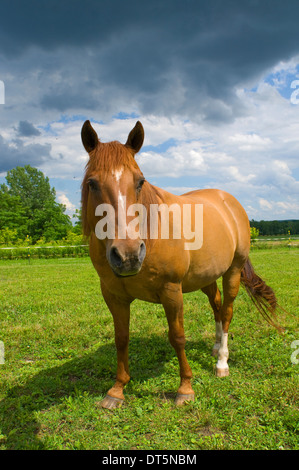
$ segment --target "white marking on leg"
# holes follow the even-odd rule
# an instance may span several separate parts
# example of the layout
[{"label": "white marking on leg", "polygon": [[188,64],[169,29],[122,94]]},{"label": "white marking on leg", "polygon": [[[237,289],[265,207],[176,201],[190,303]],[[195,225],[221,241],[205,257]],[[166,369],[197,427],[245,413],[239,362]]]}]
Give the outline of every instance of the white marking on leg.
[{"label": "white marking on leg", "polygon": [[213,355],[217,355],[220,348],[222,332],[222,322],[215,322],[216,332],[216,341],[213,347],[213,351],[212,353]]},{"label": "white marking on leg", "polygon": [[216,365],[217,369],[228,369],[228,365],[227,363],[229,355],[228,346],[228,333],[224,333],[222,330],[221,341],[220,346],[218,354],[218,360]]}]

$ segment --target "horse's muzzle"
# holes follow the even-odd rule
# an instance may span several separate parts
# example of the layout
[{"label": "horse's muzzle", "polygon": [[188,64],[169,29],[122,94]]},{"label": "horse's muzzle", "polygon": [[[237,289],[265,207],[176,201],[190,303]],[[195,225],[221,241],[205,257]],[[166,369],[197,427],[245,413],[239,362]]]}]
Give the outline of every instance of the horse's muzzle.
[{"label": "horse's muzzle", "polygon": [[128,244],[125,240],[114,241],[110,248],[107,247],[107,258],[110,265],[113,271],[117,276],[122,277],[136,275],[140,271],[144,259],[146,254],[146,250],[145,243],[141,240],[136,240],[132,243]]}]

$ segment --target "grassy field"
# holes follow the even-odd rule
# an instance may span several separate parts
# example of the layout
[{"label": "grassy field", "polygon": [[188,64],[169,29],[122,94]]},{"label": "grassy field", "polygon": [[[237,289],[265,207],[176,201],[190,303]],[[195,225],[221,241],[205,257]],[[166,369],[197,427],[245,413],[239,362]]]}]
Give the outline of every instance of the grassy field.
[{"label": "grassy field", "polygon": [[168,342],[166,320],[161,306],[135,301],[132,306],[130,350],[131,381],[126,388],[126,401],[123,407],[112,412],[102,409],[99,404],[115,378],[116,360],[111,316],[100,294],[99,280],[88,258],[32,260],[30,265],[25,261],[0,261],[0,339],[5,345],[5,363],[0,365],[0,449],[141,449],[152,450],[241,449],[298,449],[298,364],[292,364],[291,356],[297,358],[291,342],[299,339],[297,325],[299,298],[298,286],[299,272],[299,249],[277,249],[273,250],[252,250],[251,259],[257,271],[275,290],[280,304],[291,314],[281,316],[280,321],[286,328],[285,333],[281,335],[261,319],[242,288],[235,303],[235,312],[229,335],[230,361],[230,376],[219,380],[212,374],[217,360],[210,355],[214,340],[214,320],[206,297],[200,292],[185,295],[185,328],[187,339],[186,352],[194,374],[193,385],[196,395],[196,401],[178,408],[174,404],[175,393],[179,383],[177,358]]}]

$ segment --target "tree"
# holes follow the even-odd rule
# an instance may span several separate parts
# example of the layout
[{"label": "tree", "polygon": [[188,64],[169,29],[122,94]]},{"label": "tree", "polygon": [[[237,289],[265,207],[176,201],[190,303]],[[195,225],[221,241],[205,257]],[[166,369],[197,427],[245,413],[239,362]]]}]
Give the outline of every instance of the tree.
[{"label": "tree", "polygon": [[259,229],[260,235],[287,235],[289,230],[293,234],[299,234],[299,220],[281,220],[265,221],[263,220],[259,221],[251,220],[250,223],[251,227],[255,227]]},{"label": "tree", "polygon": [[255,227],[250,227],[250,237],[252,242],[256,240],[258,238],[259,234],[259,229],[258,229]]},{"label": "tree", "polygon": [[34,243],[43,236],[47,240],[56,240],[65,237],[72,226],[70,218],[65,213],[65,206],[56,202],[55,198],[56,196],[55,188],[51,188],[48,177],[45,177],[43,173],[29,165],[22,167],[17,167],[7,172],[6,179],[8,186],[2,185],[0,189],[0,200],[3,204],[2,208],[0,228],[5,227],[12,229],[16,228],[18,233],[22,234],[22,239],[28,234]]},{"label": "tree", "polygon": [[77,235],[81,235],[82,233],[82,209],[80,208],[81,209],[76,209],[75,214],[73,214],[73,218],[75,218],[77,219],[74,224],[73,230]]},{"label": "tree", "polygon": [[0,229],[2,232],[5,228],[8,234],[7,230],[12,231],[16,234],[17,238],[22,239],[26,237],[28,230],[28,219],[20,197],[11,195],[8,188],[4,183],[0,187]]},{"label": "tree", "polygon": [[54,204],[50,201],[46,201],[43,208],[35,210],[35,216],[33,221],[32,219],[32,231],[34,231],[34,241],[36,242],[39,238],[43,237],[47,241],[56,240],[60,240],[67,236],[67,232],[72,226],[70,219],[65,213],[64,215],[65,208],[62,204],[54,203]]},{"label": "tree", "polygon": [[9,186],[9,191],[11,195],[20,197],[23,205],[31,215],[36,209],[42,209],[46,201],[52,201],[54,204],[56,195],[55,189],[50,187],[49,178],[44,176],[42,172],[28,165],[23,166],[25,167],[17,167],[7,172],[6,180]]}]

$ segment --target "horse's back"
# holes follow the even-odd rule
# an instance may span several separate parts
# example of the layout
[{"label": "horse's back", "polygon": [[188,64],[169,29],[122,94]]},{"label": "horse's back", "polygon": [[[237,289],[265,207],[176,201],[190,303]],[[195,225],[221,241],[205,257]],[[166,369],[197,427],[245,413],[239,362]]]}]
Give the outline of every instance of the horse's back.
[{"label": "horse's back", "polygon": [[203,205],[203,211],[206,216],[204,221],[209,224],[213,223],[213,218],[218,219],[214,222],[219,225],[219,229],[224,229],[223,224],[228,228],[235,243],[237,248],[246,250],[250,244],[250,227],[248,217],[244,208],[234,196],[225,191],[217,189],[202,189],[200,190],[195,190],[184,194],[180,197],[194,200],[194,203],[201,204]]}]

